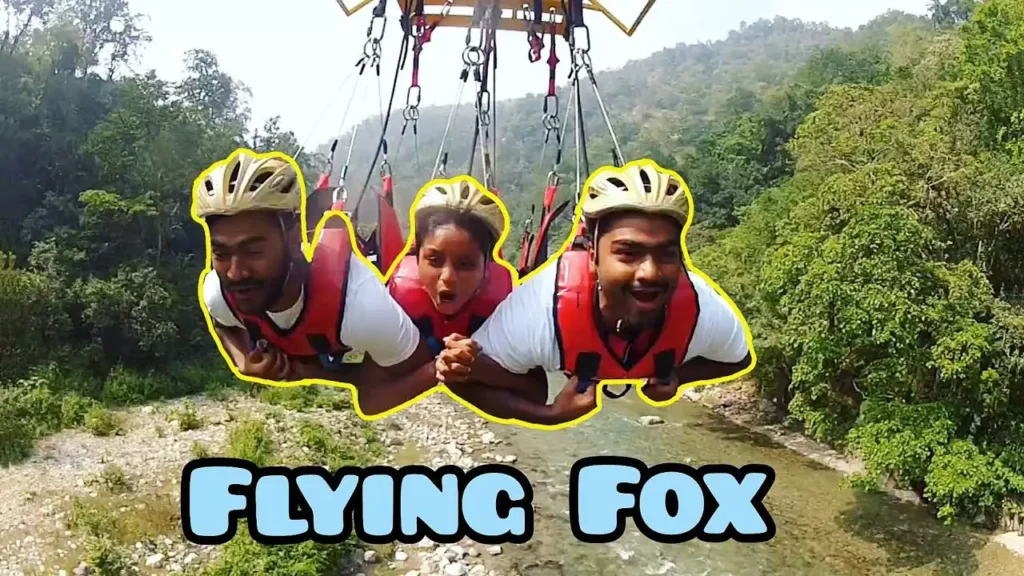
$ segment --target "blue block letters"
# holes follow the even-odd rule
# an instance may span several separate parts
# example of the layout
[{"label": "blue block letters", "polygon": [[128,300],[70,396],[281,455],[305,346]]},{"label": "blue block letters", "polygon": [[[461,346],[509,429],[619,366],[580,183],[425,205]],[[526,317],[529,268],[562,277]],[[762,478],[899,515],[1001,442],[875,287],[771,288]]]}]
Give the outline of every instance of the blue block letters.
[{"label": "blue block letters", "polygon": [[399,470],[381,465],[364,468],[344,467],[332,473],[320,467],[309,466],[292,469],[280,467],[260,468],[245,460],[221,458],[191,460],[183,469],[181,511],[184,535],[192,542],[209,545],[223,544],[235,536],[238,521],[245,518],[251,538],[262,544],[291,544],[309,540],[326,544],[345,541],[353,530],[362,541],[373,544],[395,542],[413,544],[427,537],[438,543],[455,543],[467,537],[484,544],[524,543],[533,536],[532,486],[518,469],[499,464],[482,465],[468,471],[450,465],[435,470],[422,466],[408,466]]},{"label": "blue block letters", "polygon": [[570,520],[573,533],[578,540],[590,543],[608,543],[624,535],[627,517],[633,517],[637,528],[649,539],[663,543],[681,543],[695,538],[707,542],[722,542],[730,539],[747,543],[764,542],[775,537],[775,524],[762,502],[776,476],[768,465],[752,464],[737,468],[723,464],[703,466],[698,470],[682,464],[669,463],[648,467],[641,461],[626,457],[597,456],[576,461],[570,473]]}]

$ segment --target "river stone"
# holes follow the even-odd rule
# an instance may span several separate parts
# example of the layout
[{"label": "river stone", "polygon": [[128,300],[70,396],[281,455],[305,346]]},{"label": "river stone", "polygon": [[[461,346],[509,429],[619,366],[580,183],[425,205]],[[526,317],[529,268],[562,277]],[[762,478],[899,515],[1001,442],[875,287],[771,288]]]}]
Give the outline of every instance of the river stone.
[{"label": "river stone", "polygon": [[163,554],[158,553],[150,556],[146,558],[145,563],[147,567],[159,568],[161,563],[164,558]]},{"label": "river stone", "polygon": [[445,576],[465,576],[467,573],[466,565],[461,562],[454,562],[449,564],[444,567],[444,572]]},{"label": "river stone", "polygon": [[399,562],[403,562],[408,559],[408,554],[401,550],[399,550],[395,552],[394,559]]},{"label": "river stone", "polygon": [[496,545],[488,548],[487,549],[488,554],[495,556],[502,554],[502,547],[498,545]]},{"label": "river stone", "polygon": [[364,562],[372,564],[377,562],[379,558],[378,557],[378,553],[374,550],[368,550],[364,552]]},{"label": "river stone", "polygon": [[664,420],[658,416],[641,416],[638,420],[641,425],[646,426],[651,426],[665,423]]},{"label": "river stone", "polygon": [[473,557],[478,557],[480,554],[478,550],[474,547],[470,547],[467,551],[468,556]]},{"label": "river stone", "polygon": [[487,572],[486,567],[481,564],[476,564],[471,568],[469,572],[469,576],[484,576]]}]

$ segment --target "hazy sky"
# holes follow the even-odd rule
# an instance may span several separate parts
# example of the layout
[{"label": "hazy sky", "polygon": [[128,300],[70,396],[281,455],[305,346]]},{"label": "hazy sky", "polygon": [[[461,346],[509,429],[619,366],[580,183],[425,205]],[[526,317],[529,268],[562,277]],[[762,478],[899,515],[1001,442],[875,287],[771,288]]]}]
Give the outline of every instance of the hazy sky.
[{"label": "hazy sky", "polygon": [[[155,68],[164,79],[180,79],[184,51],[202,47],[217,55],[222,69],[252,89],[251,108],[256,122],[280,114],[284,128],[293,130],[306,146],[314,146],[338,134],[354,82],[339,90],[362,52],[371,6],[348,18],[334,0],[131,0],[132,9],[149,17],[143,24],[154,38],[141,55],[142,69]],[[853,3],[821,0],[723,0],[712,2],[685,0],[658,0],[632,38],[625,35],[599,14],[587,11],[593,44],[591,54],[595,69],[617,68],[675,44],[720,40],[742,23],[780,16],[855,28],[889,9],[924,14],[930,0],[859,0]],[[422,106],[451,103],[455,98],[465,36],[463,31],[450,28],[437,30],[424,50],[421,68]],[[547,68],[543,62],[528,63],[525,33],[499,32],[498,100],[546,90]],[[391,2],[383,49],[381,84],[386,105],[401,36],[398,2]],[[345,122],[345,128],[378,111],[377,78],[368,70]],[[622,20],[632,22],[644,0],[605,0],[604,4]],[[394,108],[397,114],[404,107],[412,59],[400,77]],[[559,83],[564,84],[568,71],[566,46],[559,42]],[[472,95],[470,83],[462,100],[469,102]]]}]

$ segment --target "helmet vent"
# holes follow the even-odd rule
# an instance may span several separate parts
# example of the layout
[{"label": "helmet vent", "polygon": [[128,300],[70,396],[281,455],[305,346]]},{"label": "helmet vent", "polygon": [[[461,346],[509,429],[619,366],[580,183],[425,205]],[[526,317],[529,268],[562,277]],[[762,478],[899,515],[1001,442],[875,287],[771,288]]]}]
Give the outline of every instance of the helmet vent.
[{"label": "helmet vent", "polygon": [[665,196],[670,197],[674,196],[680,188],[679,183],[674,180],[671,180],[668,185],[665,192]]},{"label": "helmet vent", "polygon": [[640,170],[640,178],[644,186],[644,190],[647,194],[652,192],[652,185],[649,174],[644,170]]},{"label": "helmet vent", "polygon": [[479,204],[487,206],[495,204],[493,200],[489,197],[483,194],[479,200]]},{"label": "helmet vent", "polygon": [[442,187],[440,186],[438,186],[434,188],[437,191],[441,194],[443,195],[447,195],[447,191]]},{"label": "helmet vent", "polygon": [[241,164],[236,162],[229,177],[228,194],[234,193],[240,171]]},{"label": "helmet vent", "polygon": [[462,200],[469,200],[471,190],[468,184],[463,184],[460,188],[460,195]]},{"label": "helmet vent", "polygon": [[629,189],[626,185],[621,179],[613,177],[609,177],[607,181],[612,185],[618,188],[623,191],[627,191]]},{"label": "helmet vent", "polygon": [[263,172],[255,177],[252,182],[249,188],[248,192],[255,192],[270,179],[273,174],[272,172]]},{"label": "helmet vent", "polygon": [[214,193],[214,186],[212,182],[208,177],[204,182],[204,186],[208,195],[213,197]]}]

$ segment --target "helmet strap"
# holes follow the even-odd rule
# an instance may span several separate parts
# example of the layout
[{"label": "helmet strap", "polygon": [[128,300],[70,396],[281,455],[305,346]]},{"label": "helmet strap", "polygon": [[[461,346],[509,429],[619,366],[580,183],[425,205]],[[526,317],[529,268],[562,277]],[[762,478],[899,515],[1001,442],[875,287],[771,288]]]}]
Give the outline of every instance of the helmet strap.
[{"label": "helmet strap", "polygon": [[[278,301],[282,296],[291,279],[295,262],[289,250],[287,261],[287,266],[283,279],[270,294],[268,300],[268,305],[271,305]],[[278,213],[278,219],[281,230],[282,239],[285,246],[289,246],[288,241],[288,232],[283,217],[283,213]]]}]

